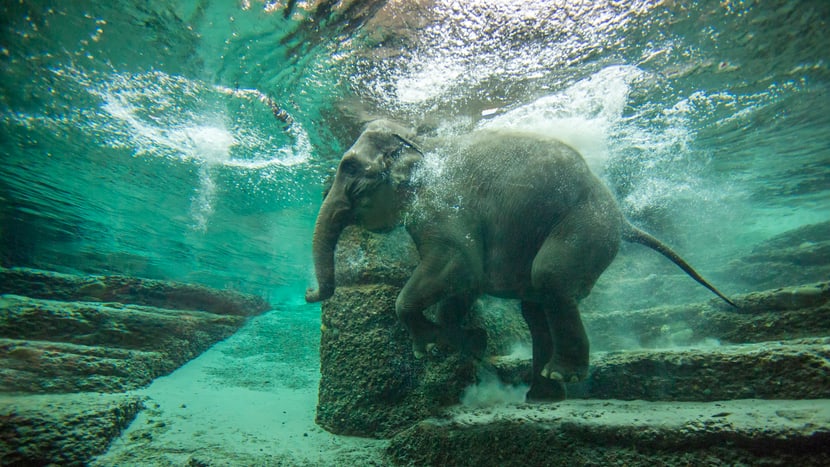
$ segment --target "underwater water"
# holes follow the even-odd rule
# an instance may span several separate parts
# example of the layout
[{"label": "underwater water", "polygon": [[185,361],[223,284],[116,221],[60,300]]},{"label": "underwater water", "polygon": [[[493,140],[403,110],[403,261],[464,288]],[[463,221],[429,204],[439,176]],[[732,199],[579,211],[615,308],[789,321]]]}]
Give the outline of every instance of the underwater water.
[{"label": "underwater water", "polygon": [[[616,192],[626,214],[691,253],[699,268],[736,257],[747,245],[828,217],[827,114],[821,110],[828,96],[824,2],[785,2],[774,5],[709,2],[670,6],[645,1],[623,6],[588,2],[534,2],[523,7],[497,2],[345,2],[315,21],[314,2],[300,5],[286,20],[282,3],[167,2],[66,5],[26,2],[4,5],[3,82],[3,264],[72,271],[122,273],[195,282],[269,295],[293,288],[298,295],[310,281],[310,236],[325,177],[360,130],[352,114],[372,112],[454,133],[496,124],[548,130],[579,150]],[[275,118],[261,96],[268,96],[292,117],[290,126]]]},{"label": "underwater water", "polygon": [[[554,135],[579,151],[614,194],[628,219],[670,244],[721,290],[731,295],[828,279],[736,271],[734,263],[780,235],[811,228],[818,232],[804,244],[829,237],[830,212],[830,3],[823,1],[659,1],[343,0],[137,1],[100,2],[12,1],[0,6],[0,142],[0,265],[76,274],[112,274],[195,284],[260,296],[291,319],[291,325],[267,324],[272,341],[295,348],[270,356],[282,366],[296,354],[300,375],[281,369],[272,374],[305,389],[315,384],[320,306],[305,304],[304,291],[315,283],[310,240],[326,183],[369,116],[392,117],[435,136],[459,135],[481,128],[516,128]],[[625,245],[582,308],[587,313],[707,301],[713,296],[661,257],[641,247]],[[803,267],[830,264],[825,249]],[[651,282],[658,290],[627,284],[632,277]],[[274,389],[273,383],[250,383],[249,387]]]}]

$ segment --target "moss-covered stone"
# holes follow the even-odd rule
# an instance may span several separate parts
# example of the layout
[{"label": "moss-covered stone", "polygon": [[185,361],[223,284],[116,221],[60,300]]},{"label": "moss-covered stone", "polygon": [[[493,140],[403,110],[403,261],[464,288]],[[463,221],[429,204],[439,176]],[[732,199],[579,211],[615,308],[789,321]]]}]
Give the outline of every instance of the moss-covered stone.
[{"label": "moss-covered stone", "polygon": [[28,268],[0,268],[0,294],[12,294],[36,298],[65,301],[83,301],[112,302],[150,306],[163,309],[184,310],[196,310],[225,315],[252,316],[270,309],[270,305],[261,297],[230,291],[217,290],[199,285],[115,275],[99,276],[65,274]]},{"label": "moss-covered stone", "polygon": [[589,378],[582,386],[582,391],[572,390],[571,395],[596,399],[703,401],[751,398],[766,399],[791,399],[830,398],[830,374],[826,363],[830,357],[830,338],[810,339],[719,347],[715,348],[616,352],[598,356],[593,363]]},{"label": "moss-covered stone", "polygon": [[141,398],[123,394],[79,393],[75,394],[25,395],[0,395],[0,465],[46,465],[83,466],[94,456],[104,452],[112,440],[132,421],[143,406]]},{"label": "moss-covered stone", "polygon": [[341,234],[336,251],[336,285],[341,286],[376,284],[385,284],[400,287],[406,282],[419,261],[419,255],[413,242],[404,229],[400,227],[387,234],[373,233],[356,226],[347,226]]},{"label": "moss-covered stone", "polygon": [[748,254],[729,263],[727,270],[734,280],[744,282],[753,290],[797,285],[827,279],[830,275],[830,221],[807,225],[783,233],[754,246]]},{"label": "moss-covered stone", "polygon": [[733,297],[739,308],[732,308],[716,299],[705,302],[684,305],[605,313],[583,313],[583,319],[591,340],[592,349],[606,351],[646,347],[647,348],[685,346],[698,344],[710,338],[727,343],[744,343],[818,336],[830,335],[830,281],[812,284],[761,291]]},{"label": "moss-covered stone", "polygon": [[[812,338],[799,340],[702,348],[635,350],[593,354],[589,376],[584,382],[568,385],[568,398],[640,400],[659,401],[708,401],[749,398],[768,399],[793,399],[830,398],[830,374],[825,363],[830,357],[830,338]],[[502,381],[514,384],[526,383],[530,374],[530,359],[500,358],[493,361],[493,366]]]},{"label": "moss-covered stone", "polygon": [[244,324],[247,318],[270,308],[266,302],[258,297],[214,290],[199,286],[119,276],[77,276],[22,268],[0,269],[0,428],[0,463],[7,465],[85,465],[90,458],[100,453],[140,409],[140,401],[122,392],[146,386],[156,377],[170,373],[217,342],[230,336]]},{"label": "moss-covered stone", "polygon": [[[396,317],[394,306],[397,295],[419,260],[414,244],[406,232],[399,228],[387,234],[376,234],[354,226],[346,228],[339,239],[336,254],[336,294],[322,305],[321,373],[317,422],[333,433],[386,437],[459,401],[464,389],[476,381],[476,361],[456,349],[442,349],[440,355],[421,360],[414,357],[410,337]],[[488,330],[488,355],[507,355],[518,345],[529,346],[529,333],[515,303],[496,299],[485,299],[477,302],[465,322],[465,327]],[[424,313],[434,320],[432,309]]]},{"label": "moss-covered stone", "polygon": [[92,346],[50,342],[7,339],[0,339],[0,392],[11,393],[63,393],[79,391],[85,392],[90,391],[111,393],[125,391],[147,385],[156,377],[169,373],[182,364],[182,356],[154,351],[131,350],[102,346]]},{"label": "moss-covered stone", "polygon": [[475,367],[472,358],[458,353],[451,353],[434,358],[415,359],[407,333],[395,315],[394,304],[399,288],[387,285],[339,287],[334,297],[322,305],[321,376],[316,420],[319,424],[333,433],[379,437],[387,437],[419,420],[434,414],[444,407],[458,402],[463,389],[475,381]]},{"label": "moss-covered stone", "polygon": [[830,404],[827,400],[769,401],[760,404],[752,399],[710,403],[591,401],[573,400],[555,404],[526,405],[480,409],[456,408],[439,417],[423,421],[393,437],[386,452],[391,464],[421,466],[477,466],[488,465],[511,466],[544,465],[776,465],[822,466],[830,463]]},{"label": "moss-covered stone", "polygon": [[0,335],[9,338],[73,343],[84,345],[110,346],[120,348],[192,353],[204,350],[206,342],[214,342],[228,336],[241,326],[246,318],[235,315],[219,315],[202,311],[168,310],[153,307],[112,303],[70,302],[36,299],[12,295],[1,295],[0,308],[5,311],[0,320]]},{"label": "moss-covered stone", "polygon": [[235,315],[220,315],[199,311],[167,310],[145,306],[45,300],[3,294],[0,298],[0,336],[5,336],[0,341],[0,390],[38,392],[102,391],[114,392],[137,388],[146,385],[156,377],[167,374],[198,355],[216,342],[233,334],[244,322],[246,318]]}]

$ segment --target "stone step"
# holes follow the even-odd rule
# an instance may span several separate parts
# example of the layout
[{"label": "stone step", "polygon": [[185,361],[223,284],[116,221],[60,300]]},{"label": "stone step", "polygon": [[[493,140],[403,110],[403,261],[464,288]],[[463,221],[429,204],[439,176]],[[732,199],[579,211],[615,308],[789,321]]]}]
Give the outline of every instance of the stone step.
[{"label": "stone step", "polygon": [[112,440],[120,434],[121,430],[128,426],[143,407],[142,399],[136,396],[121,394],[76,393],[72,394],[20,395],[0,394],[0,434],[2,438],[0,445],[0,465],[54,465],[79,466],[86,465],[91,458],[104,452]]},{"label": "stone step", "polygon": [[500,406],[479,409],[456,407],[448,410],[444,416],[424,420],[392,437],[386,452],[392,462],[401,465],[505,466],[556,465],[781,465],[816,466],[830,465],[830,400],[736,400],[720,402],[663,402],[596,400],[570,400],[555,404]]},{"label": "stone step", "polygon": [[0,339],[0,393],[20,392],[25,393],[90,392],[121,392],[147,385],[156,377],[170,373],[184,362],[162,352],[132,350],[98,346],[90,346],[42,341],[32,341],[8,339]]},{"label": "stone step", "polygon": [[776,287],[782,285],[802,284],[830,277],[830,220],[820,223],[805,225],[778,235],[753,246],[749,253],[730,262],[727,267],[727,272],[733,281],[746,283],[755,289]]},{"label": "stone step", "polygon": [[221,315],[198,311],[168,310],[145,306],[87,302],[68,302],[4,295],[0,297],[0,337],[0,373],[3,377],[0,387],[12,391],[52,392],[75,391],[121,391],[146,385],[155,377],[166,374],[199,354],[215,343],[232,335],[248,318],[235,315]]},{"label": "stone step", "polygon": [[198,285],[114,275],[73,275],[27,268],[0,268],[0,294],[13,294],[36,298],[69,301],[86,301],[109,302],[143,305],[167,309],[186,310],[197,310],[226,315],[253,316],[270,309],[270,305],[261,297],[230,291],[213,289]]},{"label": "stone step", "polygon": [[733,297],[739,308],[733,308],[718,300],[678,306],[668,306],[639,310],[602,313],[583,313],[583,319],[594,350],[617,350],[640,347],[682,346],[699,343],[707,339],[714,339],[729,343],[745,343],[830,335],[830,281],[750,293]]},{"label": "stone step", "polygon": [[[240,313],[227,315],[195,310],[173,310],[144,305],[126,305],[114,302],[79,302],[42,299],[6,294],[0,297],[0,391],[48,392],[99,391],[106,392],[123,391],[144,386],[156,377],[167,374],[204,351],[213,344],[230,336],[243,325],[247,317]],[[80,283],[85,279],[79,278],[67,282]]]},{"label": "stone step", "polygon": [[202,351],[204,341],[218,341],[229,336],[244,323],[245,317],[233,315],[218,315],[207,312],[163,309],[154,307],[134,305],[122,305],[118,303],[69,302],[31,298],[13,295],[0,295],[0,308],[4,311],[0,319],[0,336],[15,339],[45,340],[86,345],[97,345],[136,349],[185,351],[189,348]]},{"label": "stone step", "polygon": [[[814,338],[753,344],[714,346],[709,348],[657,349],[594,353],[592,357],[590,375],[584,382],[568,385],[568,397],[575,398],[665,401],[708,401],[750,398],[773,399],[795,399],[830,398],[830,338]],[[530,359],[497,357],[491,360],[501,380],[513,384],[529,381]]]},{"label": "stone step", "polygon": [[191,285],[118,276],[77,276],[22,268],[0,269],[0,409],[0,465],[86,465],[93,456],[100,454],[141,409],[141,399],[118,392],[142,388],[155,378],[169,373],[238,330],[249,317],[271,308],[265,301],[257,297]]},{"label": "stone step", "polygon": [[[826,363],[828,356],[828,328],[828,283],[734,296],[741,308],[737,310],[717,301],[679,307],[671,313],[645,312],[615,313],[613,319],[590,313],[583,314],[594,351],[603,338],[611,349],[638,347],[636,330],[625,329],[627,319],[639,327],[670,334],[675,320],[688,319],[682,329],[706,328],[669,342],[697,343],[697,347],[669,350],[644,350],[610,353],[595,352],[592,356],[592,372],[587,382],[569,387],[570,397],[701,401],[746,397],[783,398],[804,398],[829,397],[830,380]],[[333,298],[322,304],[321,375],[318,424],[337,434],[384,437],[459,400],[465,388],[476,383],[475,361],[451,349],[436,358],[413,359],[410,339],[396,318],[394,304],[400,288],[388,285],[339,286]],[[488,352],[504,382],[524,383],[530,380],[529,351],[525,359],[507,358],[518,343],[529,347],[529,333],[515,302],[493,299],[479,301],[476,313],[471,313],[470,326],[486,329],[488,336]],[[773,343],[718,345],[718,338],[756,341],[759,336],[796,334],[819,337]],[[660,339],[637,338],[656,345]]]}]

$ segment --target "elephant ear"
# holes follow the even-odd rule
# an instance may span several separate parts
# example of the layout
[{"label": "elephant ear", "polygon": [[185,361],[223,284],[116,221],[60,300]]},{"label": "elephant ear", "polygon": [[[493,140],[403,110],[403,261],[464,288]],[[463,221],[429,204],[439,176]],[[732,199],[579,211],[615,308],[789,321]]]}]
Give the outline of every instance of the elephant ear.
[{"label": "elephant ear", "polygon": [[392,182],[395,187],[408,183],[411,177],[413,169],[422,160],[423,156],[421,151],[413,147],[412,146],[413,151],[406,151],[393,160],[390,172],[390,177]]}]

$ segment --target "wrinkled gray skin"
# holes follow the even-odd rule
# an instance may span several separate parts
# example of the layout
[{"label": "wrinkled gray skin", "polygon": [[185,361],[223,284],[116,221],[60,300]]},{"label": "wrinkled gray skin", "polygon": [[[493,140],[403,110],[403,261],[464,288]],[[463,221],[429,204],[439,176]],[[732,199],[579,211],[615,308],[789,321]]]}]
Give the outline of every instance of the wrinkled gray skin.
[{"label": "wrinkled gray skin", "polygon": [[[578,311],[578,301],[587,296],[598,278],[616,256],[621,239],[642,243],[663,253],[697,280],[730,303],[669,248],[626,222],[609,190],[593,175],[580,154],[561,142],[540,135],[515,131],[481,130],[459,138],[424,143],[443,158],[439,180],[430,183],[428,177],[412,177],[424,156],[413,130],[390,120],[373,120],[342,158],[331,188],[320,209],[313,236],[313,257],[319,289],[306,291],[307,302],[324,301],[334,293],[334,250],[343,227],[355,223],[375,232],[389,230],[403,221],[419,250],[421,261],[396,299],[396,313],[410,333],[417,357],[434,351],[437,345],[446,344],[481,355],[486,344],[482,335],[460,329],[461,320],[479,294],[519,299],[533,342],[532,380],[528,400],[560,400],[565,398],[564,382],[577,382],[588,376],[589,342]],[[425,318],[423,310],[438,304],[438,324]]]}]

